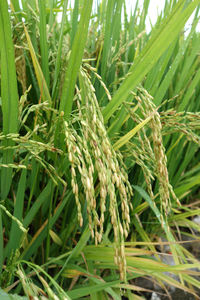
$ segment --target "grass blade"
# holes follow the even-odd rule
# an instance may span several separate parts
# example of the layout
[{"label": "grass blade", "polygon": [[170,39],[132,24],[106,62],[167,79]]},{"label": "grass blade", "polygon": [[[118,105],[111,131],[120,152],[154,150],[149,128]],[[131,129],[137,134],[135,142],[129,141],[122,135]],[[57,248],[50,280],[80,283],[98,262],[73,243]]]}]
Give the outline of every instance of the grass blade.
[{"label": "grass blade", "polygon": [[[190,41],[193,34],[195,30],[198,20],[199,19],[197,19],[189,35],[180,48],[178,53],[175,58],[174,61],[160,86],[155,95],[155,97],[154,101],[156,105],[159,105],[161,102],[168,88],[177,69],[179,65],[179,64],[183,57]],[[182,100],[180,107],[181,105],[181,109],[184,108],[184,105]]]},{"label": "grass blade", "polygon": [[60,34],[58,46],[57,56],[56,58],[55,71],[53,85],[52,94],[52,98],[55,99],[56,89],[58,79],[60,70],[61,63],[62,47],[63,40],[64,34],[64,28],[66,16],[68,1],[66,0],[64,3],[62,17],[61,25]]},{"label": "grass blade", "polygon": [[184,10],[185,0],[180,0],[176,5],[170,15],[165,19],[163,23],[160,27],[154,34],[145,47],[141,53],[136,59],[132,67],[130,68],[128,77],[125,79],[120,87],[114,95],[112,99],[103,111],[104,119],[106,123],[122,102],[126,100],[131,90],[133,90],[141,81],[147,73],[155,64],[161,56],[174,40],[177,36],[196,7],[199,3],[198,0],[191,2]]},{"label": "grass blade", "polygon": [[144,120],[141,122],[125,135],[120,138],[113,146],[115,150],[117,150],[127,143],[138,131],[142,128],[151,120],[152,116],[147,117],[145,120]]},{"label": "grass blade", "polygon": [[3,264],[3,252],[4,254],[3,248],[4,244],[3,237],[2,220],[2,216],[1,209],[0,210],[0,273],[1,275]]},{"label": "grass blade", "polygon": [[86,1],[85,1],[82,9],[80,21],[74,40],[70,57],[68,66],[65,77],[65,81],[63,87],[60,106],[60,112],[64,110],[65,116],[67,119],[70,115],[72,108],[73,99],[75,86],[78,73],[82,59],[85,45],[87,37],[89,23],[92,6],[93,1],[92,0],[88,0]]},{"label": "grass blade", "polygon": [[18,0],[11,0],[11,2],[14,8],[15,12],[19,12],[20,11],[20,7],[19,2]]},{"label": "grass blade", "polygon": [[46,81],[45,79],[39,63],[33,46],[28,32],[25,26],[24,25],[24,29],[28,44],[29,49],[33,63],[37,79],[40,90],[40,91],[42,98],[45,102],[46,99],[51,107],[51,96],[50,96]]},{"label": "grass blade", "polygon": [[[2,101],[3,123],[3,134],[16,133],[18,130],[18,94],[15,62],[14,49],[12,39],[12,34],[9,14],[7,1],[0,1],[0,39],[1,61],[1,95]],[[12,168],[3,168],[1,171],[1,196],[4,200],[7,196],[10,188],[12,177]],[[8,164],[13,162],[13,150],[11,149],[3,152],[3,164]],[[13,145],[13,142],[5,140],[2,144],[6,147]]]},{"label": "grass blade", "polygon": [[50,81],[49,67],[48,56],[49,51],[48,50],[47,38],[46,25],[46,12],[45,1],[41,0],[39,0],[38,5],[39,3],[40,19],[40,23],[39,27],[40,29],[40,44],[41,54],[42,70],[48,87],[49,87]]},{"label": "grass blade", "polygon": [[[14,212],[13,216],[19,220],[19,221],[23,221],[22,220],[24,205],[24,199],[25,195],[26,181],[27,169],[24,169],[22,172],[19,182],[17,194],[14,208]],[[8,258],[11,254],[12,249],[13,250],[15,251],[20,245],[21,238],[22,234],[21,230],[20,230],[18,225],[13,219],[12,221],[10,233],[10,238],[8,243],[6,247],[4,257],[8,256]]]}]

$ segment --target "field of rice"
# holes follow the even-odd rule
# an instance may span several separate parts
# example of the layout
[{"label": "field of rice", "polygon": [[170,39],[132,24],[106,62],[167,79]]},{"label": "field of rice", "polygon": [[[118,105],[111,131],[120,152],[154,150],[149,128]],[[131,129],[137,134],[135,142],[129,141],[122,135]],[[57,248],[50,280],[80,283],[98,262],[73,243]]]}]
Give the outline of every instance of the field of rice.
[{"label": "field of rice", "polygon": [[[200,0],[166,0],[154,24],[147,25],[149,7],[153,0],[136,1],[116,0],[0,0],[0,299],[26,300],[47,299],[90,299],[94,300],[151,299],[155,286],[158,293],[165,295],[172,300],[171,289],[180,289],[195,299],[200,299],[200,152],[200,43],[199,21]],[[146,283],[141,286],[138,282],[144,279],[152,283],[149,287]]]}]

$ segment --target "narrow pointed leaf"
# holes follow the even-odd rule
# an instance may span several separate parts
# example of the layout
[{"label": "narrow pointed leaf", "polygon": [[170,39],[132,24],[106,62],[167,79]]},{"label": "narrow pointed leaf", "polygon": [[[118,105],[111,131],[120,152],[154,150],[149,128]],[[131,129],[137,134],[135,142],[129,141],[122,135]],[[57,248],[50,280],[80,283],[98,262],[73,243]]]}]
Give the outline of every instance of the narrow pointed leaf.
[{"label": "narrow pointed leaf", "polygon": [[70,115],[72,108],[74,93],[75,86],[78,73],[82,59],[84,51],[84,49],[87,37],[89,23],[92,6],[93,1],[91,0],[85,0],[82,9],[81,16],[77,31],[75,36],[67,69],[65,77],[65,80],[62,92],[60,107],[60,111],[64,112],[66,118],[68,118]]},{"label": "narrow pointed leaf", "polygon": [[[18,95],[16,73],[15,61],[14,48],[12,40],[12,34],[9,14],[7,1],[0,1],[0,40],[1,62],[1,97],[2,101],[3,123],[3,133],[6,134],[13,133],[17,133],[18,129]],[[12,177],[12,168],[2,168],[1,173],[1,194],[3,200],[7,197],[10,188]],[[11,149],[3,152],[3,164],[9,164],[13,162],[13,150]],[[2,145],[6,147],[14,145],[12,141],[5,140]]]},{"label": "narrow pointed leaf", "polygon": [[177,36],[180,31],[184,26],[186,22],[192,13],[199,3],[199,0],[192,1],[186,8],[184,8],[185,0],[180,0],[176,5],[171,13],[164,21],[157,31],[155,31],[152,37],[146,45],[139,56],[137,57],[129,71],[129,74],[120,87],[114,95],[112,99],[104,109],[103,112],[105,123],[110,118],[122,102],[126,100],[131,90],[133,90],[141,81],[147,73],[155,64],[164,52],[171,44]]},{"label": "narrow pointed leaf", "polygon": [[25,26],[24,25],[24,29],[26,37],[28,44],[29,49],[31,56],[38,83],[39,87],[40,87],[40,91],[43,101],[48,101],[48,102],[51,107],[51,97],[48,89],[47,84],[42,71],[39,63],[33,46],[28,32]]}]

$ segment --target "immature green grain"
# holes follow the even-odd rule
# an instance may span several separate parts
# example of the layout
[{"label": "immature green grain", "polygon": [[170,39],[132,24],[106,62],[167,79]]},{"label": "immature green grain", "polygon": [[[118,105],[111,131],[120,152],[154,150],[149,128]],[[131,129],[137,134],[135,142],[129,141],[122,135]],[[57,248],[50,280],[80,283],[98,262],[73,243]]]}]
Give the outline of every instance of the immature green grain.
[{"label": "immature green grain", "polygon": [[[132,194],[132,190],[125,171],[122,166],[119,165],[120,160],[113,148],[108,138],[107,133],[94,91],[87,74],[83,74],[84,76],[85,85],[88,86],[86,101],[86,106],[87,122],[92,130],[87,130],[91,140],[90,144],[95,160],[95,166],[98,174],[100,190],[100,208],[101,212],[100,221],[100,231],[98,237],[100,239],[103,233],[103,228],[104,214],[106,207],[106,197],[109,196],[110,201],[110,205],[109,209],[111,218],[111,223],[113,226],[114,235],[116,244],[116,256],[115,260],[120,270],[121,278],[124,277],[126,265],[124,251],[121,250],[121,245],[123,249],[123,237],[128,235],[130,219],[129,212],[130,198]],[[118,191],[120,196],[122,213],[120,219],[117,207],[117,202],[116,191]],[[123,227],[121,224],[122,221]]]},{"label": "immature green grain", "polygon": [[[131,158],[131,159],[134,158],[135,162],[140,166],[143,172],[143,173],[147,187],[148,192],[152,200],[153,198],[154,200],[154,194],[152,188],[152,181],[154,181],[155,175],[154,176],[155,157],[149,138],[147,135],[146,130],[145,128],[141,128],[141,130],[137,132],[137,137],[134,138],[134,142],[131,142],[127,143],[127,150],[125,151],[125,155]],[[125,106],[133,121],[137,124],[138,124],[143,121],[142,120],[135,109],[132,110],[128,105],[125,105]],[[136,94],[134,93],[134,97],[136,97]]]},{"label": "immature green grain", "polygon": [[21,231],[26,234],[28,231],[25,227],[24,229],[24,227],[20,220],[13,216],[6,208],[6,207],[1,204],[0,205],[0,209],[2,209],[12,220],[16,222]]},{"label": "immature green grain", "polygon": [[99,81],[101,85],[103,88],[104,89],[109,101],[110,101],[112,97],[111,96],[109,91],[102,79],[100,75],[97,73],[97,69],[90,66],[89,64],[85,63],[84,62],[84,67],[85,67],[91,71]]},{"label": "immature green grain", "polygon": [[[76,128],[65,121],[64,123],[66,142],[71,169],[71,186],[75,197],[78,213],[78,217],[81,227],[83,222],[81,211],[81,204],[79,198],[80,190],[76,179],[79,173],[87,204],[87,210],[89,225],[92,235],[95,239],[96,244],[101,242],[104,229],[104,216],[106,209],[108,198],[109,200],[109,211],[114,234],[114,238],[116,246],[116,260],[122,279],[125,275],[126,264],[124,250],[124,237],[128,236],[130,220],[130,212],[132,189],[122,162],[122,157],[115,152],[107,135],[107,131],[104,125],[104,121],[96,98],[94,88],[86,71],[82,69],[79,76],[81,84],[81,90],[77,90],[77,102],[78,114],[74,115],[74,121]],[[118,211],[118,193],[120,198],[121,208],[121,212]],[[97,187],[95,184],[97,177],[98,181]],[[96,202],[99,198],[99,203]]]},{"label": "immature green grain", "polygon": [[65,120],[64,124],[65,126],[65,130],[66,144],[68,148],[68,157],[71,164],[71,183],[73,194],[74,194],[77,207],[78,219],[81,227],[83,223],[83,220],[81,210],[81,205],[79,199],[79,189],[78,184],[76,178],[76,166],[80,166],[80,163],[78,157],[77,159],[76,151],[73,151],[78,149],[78,147],[75,142],[76,142],[76,140],[71,131],[69,127],[67,122]]},{"label": "immature green grain", "polygon": [[[60,150],[54,148],[54,146],[51,141],[49,143],[45,143],[33,140],[31,137],[36,131],[37,130],[38,132],[42,130],[43,130],[43,126],[39,127],[37,125],[37,129],[32,131],[31,134],[27,134],[26,136],[19,136],[19,134],[10,134],[6,135],[0,134],[0,140],[10,140],[16,144],[13,146],[3,146],[5,145],[0,146],[0,149],[6,151],[9,149],[13,149],[19,151],[24,151],[28,153],[29,155],[29,161],[33,157],[37,160],[42,167],[44,167],[45,171],[50,177],[57,186],[59,182],[65,186],[66,186],[66,182],[59,175],[55,167],[50,163],[46,160],[44,158],[41,154],[47,151],[53,152],[56,151],[58,155],[59,154],[63,154],[64,153]],[[23,169],[28,167],[23,164],[23,161],[11,164],[1,164],[1,167],[6,168]]]},{"label": "immature green grain", "polygon": [[[149,124],[151,131],[147,131],[145,127],[141,128],[136,137],[133,138],[133,142],[129,142],[127,145],[126,155],[134,157],[135,161],[142,169],[148,192],[152,200],[156,199],[152,188],[152,181],[157,177],[159,184],[159,193],[161,200],[161,209],[165,211],[166,216],[170,211],[171,203],[170,198],[170,194],[179,204],[179,201],[176,196],[171,185],[170,185],[168,177],[167,163],[167,159],[166,157],[162,139],[163,132],[165,132],[165,128],[168,125],[173,130],[177,130],[177,118],[172,118],[170,112],[170,117],[165,114],[160,116],[153,102],[153,98],[142,88],[138,88],[138,95],[134,93],[133,94],[138,103],[138,109],[132,109],[128,106],[128,102],[124,104],[134,122],[139,125],[143,121],[142,117],[147,118],[151,115],[152,117]],[[165,125],[165,121],[167,125],[162,128],[162,125]],[[167,121],[164,120],[168,117]],[[155,202],[153,201],[153,202],[155,206]]]},{"label": "immature green grain", "polygon": [[166,112],[162,112],[161,114],[162,130],[162,134],[165,135],[176,133],[176,132],[183,133],[189,141],[192,141],[198,145],[200,145],[200,138],[198,134],[197,133],[200,128],[200,116],[199,112],[195,113],[185,112],[178,112],[174,110],[167,110]]},{"label": "immature green grain", "polygon": [[49,297],[49,299],[55,300],[59,300],[58,296],[56,295],[50,287],[49,285],[43,277],[38,274],[38,277],[43,285]]},{"label": "immature green grain", "polygon": [[24,290],[25,294],[31,299],[31,298],[34,299],[39,300],[38,293],[38,289],[37,287],[37,292],[33,287],[32,280],[25,275],[24,271],[23,271],[19,268],[16,273],[17,273],[17,275],[20,279],[20,281]]},{"label": "immature green grain", "polygon": [[153,198],[154,200],[154,194],[152,188],[152,181],[154,181],[155,177],[154,179],[153,169],[151,165],[151,162],[149,162],[149,157],[143,142],[141,138],[141,141],[140,146],[136,146],[135,144],[131,143],[130,142],[128,146],[127,144],[127,155],[131,157],[131,158],[134,157],[135,161],[141,168],[144,175],[145,180],[148,192],[152,200]]},{"label": "immature green grain", "polygon": [[162,140],[162,126],[160,118],[160,115],[156,109],[156,107],[153,102],[153,98],[148,94],[146,90],[139,88],[140,93],[140,97],[136,97],[136,98],[140,104],[141,110],[145,117],[150,114],[154,113],[152,118],[150,122],[150,127],[152,131],[151,135],[153,142],[153,147],[155,158],[155,170],[159,183],[159,192],[161,200],[161,207],[164,211],[166,216],[167,216],[171,209],[170,193],[175,200],[179,203],[179,202],[173,191],[173,189],[169,182],[167,166],[167,158],[165,154],[165,151]]},{"label": "immature green grain", "polygon": [[[27,167],[27,166],[19,164],[1,164],[0,162],[0,167],[4,168],[8,168],[21,169],[26,169]],[[1,146],[0,148],[1,150]],[[7,146],[6,148],[8,148]]]}]

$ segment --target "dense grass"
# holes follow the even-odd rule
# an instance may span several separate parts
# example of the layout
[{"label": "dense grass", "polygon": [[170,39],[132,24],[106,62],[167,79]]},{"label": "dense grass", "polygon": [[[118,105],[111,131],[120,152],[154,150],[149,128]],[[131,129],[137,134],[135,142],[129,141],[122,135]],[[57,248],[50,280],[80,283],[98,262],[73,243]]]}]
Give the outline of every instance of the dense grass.
[{"label": "dense grass", "polygon": [[[0,2],[1,110],[0,155],[1,200],[0,207],[0,286],[4,291],[22,295],[59,299],[122,299],[123,294],[130,299],[143,299],[138,288],[133,284],[137,277],[149,276],[164,288],[163,281],[194,294],[200,283],[191,275],[197,275],[190,267],[200,268],[199,262],[180,242],[183,231],[189,238],[198,239],[199,227],[191,219],[200,213],[198,195],[200,178],[199,151],[200,138],[199,89],[200,74],[199,67],[200,34],[196,29],[199,19],[200,1],[165,1],[165,7],[148,34],[145,30],[149,1],[144,1],[142,9],[136,3],[133,11],[128,14],[125,0],[93,1],[76,0],[72,9],[70,1],[46,1],[12,0],[9,8],[6,0]],[[157,252],[157,245],[168,244],[176,265],[170,266],[162,262]],[[192,24],[186,36],[184,26],[194,11]],[[179,281],[170,277],[165,271],[173,273],[179,277]],[[58,23],[57,12],[62,12],[62,20]]]}]

